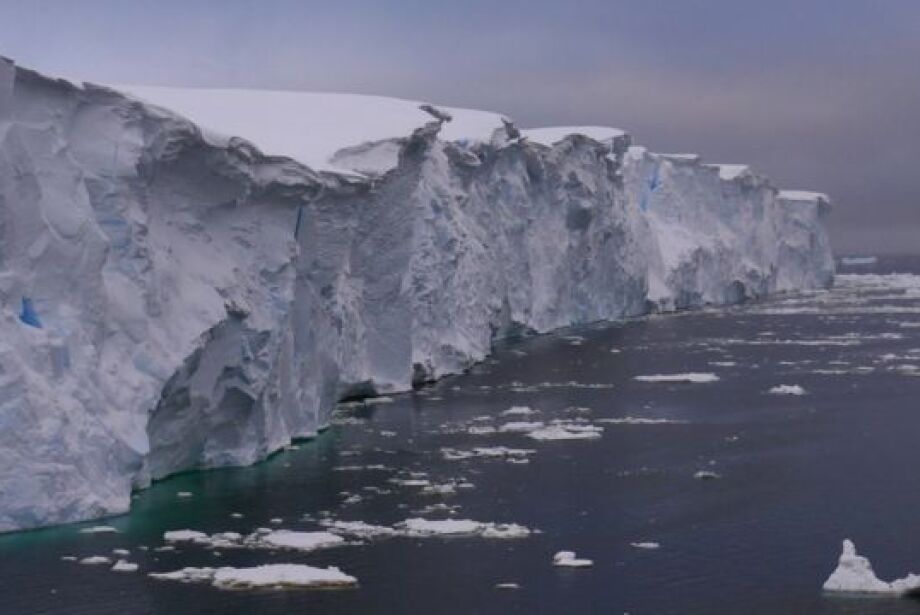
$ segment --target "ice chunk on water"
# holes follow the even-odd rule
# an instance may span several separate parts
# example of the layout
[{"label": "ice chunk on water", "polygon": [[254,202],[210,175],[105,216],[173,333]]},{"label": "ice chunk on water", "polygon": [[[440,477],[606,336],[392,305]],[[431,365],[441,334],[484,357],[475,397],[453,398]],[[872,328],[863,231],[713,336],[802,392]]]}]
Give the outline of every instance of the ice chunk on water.
[{"label": "ice chunk on water", "polygon": [[837,567],[823,585],[823,589],[827,591],[867,593],[889,593],[893,591],[891,584],[877,578],[868,559],[857,554],[855,544],[847,538],[843,543],[842,553],[839,558]]},{"label": "ice chunk on water", "polygon": [[787,395],[800,396],[806,394],[806,390],[800,385],[790,385],[780,384],[769,389],[769,393],[777,395]]},{"label": "ice chunk on water", "polygon": [[577,558],[575,551],[561,551],[554,554],[553,561],[554,566],[563,567],[588,567],[593,566],[593,560]]},{"label": "ice chunk on water", "polygon": [[663,374],[643,375],[635,376],[634,379],[643,382],[661,382],[684,383],[708,383],[718,381],[719,377],[713,373],[681,373],[677,374]]}]

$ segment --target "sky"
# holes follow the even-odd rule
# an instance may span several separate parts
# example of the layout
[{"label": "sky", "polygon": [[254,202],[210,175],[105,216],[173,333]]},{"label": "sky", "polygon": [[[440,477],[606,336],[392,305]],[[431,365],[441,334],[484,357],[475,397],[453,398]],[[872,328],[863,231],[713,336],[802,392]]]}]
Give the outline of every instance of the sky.
[{"label": "sky", "polygon": [[523,127],[550,125],[610,125],[628,130],[637,142],[659,152],[696,152],[710,162],[750,164],[781,188],[827,191],[836,205],[829,224],[836,253],[920,252],[920,197],[917,190],[920,159],[920,0],[328,0],[0,0],[0,54],[44,72],[104,83],[255,88],[380,94],[503,112]]}]

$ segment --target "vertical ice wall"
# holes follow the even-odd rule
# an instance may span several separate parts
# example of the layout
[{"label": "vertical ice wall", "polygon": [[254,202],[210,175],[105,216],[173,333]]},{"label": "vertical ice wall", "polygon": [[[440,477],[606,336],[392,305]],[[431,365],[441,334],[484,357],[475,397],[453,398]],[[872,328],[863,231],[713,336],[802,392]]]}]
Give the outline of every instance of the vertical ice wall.
[{"label": "vertical ice wall", "polygon": [[290,159],[267,156],[242,139],[215,138],[184,118],[101,87],[78,87],[0,62],[0,531],[79,520],[128,510],[130,488],[187,468],[253,463],[295,437],[313,434],[342,397],[394,391],[462,369],[488,355],[494,338],[520,329],[541,332],[568,325],[712,303],[728,303],[780,290],[828,285],[833,267],[822,222],[827,199],[802,193],[781,195],[761,176],[703,165],[698,158],[663,156],[632,147],[622,134],[532,139],[508,125],[484,141],[442,141],[443,119],[422,124],[411,134],[351,150],[339,159],[374,171],[361,175],[320,174]]}]

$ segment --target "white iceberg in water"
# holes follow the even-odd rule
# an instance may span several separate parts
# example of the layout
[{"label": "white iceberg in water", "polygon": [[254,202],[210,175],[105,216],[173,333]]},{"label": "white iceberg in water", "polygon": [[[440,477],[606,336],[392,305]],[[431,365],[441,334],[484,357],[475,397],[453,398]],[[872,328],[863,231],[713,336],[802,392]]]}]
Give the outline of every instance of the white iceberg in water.
[{"label": "white iceberg in water", "polygon": [[823,585],[823,590],[831,592],[862,593],[878,593],[902,595],[920,590],[920,576],[912,574],[889,583],[881,580],[877,577],[868,559],[857,554],[856,548],[852,540],[846,539],[843,543],[843,549],[838,561],[837,567]]},{"label": "white iceberg in water", "polygon": [[503,416],[528,416],[536,413],[535,410],[527,406],[513,406],[505,410],[500,414]]},{"label": "white iceberg in water", "polygon": [[115,572],[136,572],[139,568],[138,564],[123,559],[119,559],[112,567],[111,570]]},{"label": "white iceberg in water", "polygon": [[320,568],[299,564],[268,564],[249,568],[222,567],[218,568],[199,568],[191,567],[164,573],[150,573],[149,576],[156,579],[177,581],[189,583],[200,582],[208,582],[216,587],[226,589],[305,587],[319,588],[328,587],[344,587],[357,585],[357,579],[346,574],[336,567]]},{"label": "white iceberg in water", "polygon": [[773,387],[769,389],[769,393],[777,395],[789,395],[800,396],[806,394],[806,390],[799,385],[789,385],[782,384]]},{"label": "white iceberg in water", "polygon": [[657,383],[661,382],[668,383],[708,383],[718,381],[719,377],[713,373],[679,373],[677,374],[663,374],[643,375],[635,376],[634,379],[638,381]]},{"label": "white iceberg in water", "polygon": [[555,554],[553,558],[553,565],[559,567],[588,567],[593,566],[593,560],[578,558],[574,551],[560,551]]},{"label": "white iceberg in water", "polygon": [[489,538],[522,538],[531,535],[531,529],[517,524],[503,524],[488,522],[481,522],[465,519],[430,520],[421,518],[411,518],[397,524],[395,528],[409,536],[449,536],[478,535]]}]

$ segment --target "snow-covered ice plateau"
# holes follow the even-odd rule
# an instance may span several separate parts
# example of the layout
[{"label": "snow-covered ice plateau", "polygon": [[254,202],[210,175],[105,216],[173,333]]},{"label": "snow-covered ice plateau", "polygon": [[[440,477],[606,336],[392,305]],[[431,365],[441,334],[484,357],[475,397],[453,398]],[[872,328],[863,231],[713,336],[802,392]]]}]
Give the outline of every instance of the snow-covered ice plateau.
[{"label": "snow-covered ice plateau", "polygon": [[698,157],[659,155],[637,146],[622,131],[594,126],[521,130],[500,114],[429,106],[412,101],[353,95],[100,86],[53,79],[0,58],[0,426],[0,532],[104,517],[129,510],[131,489],[186,469],[250,464],[326,425],[337,401],[404,391],[415,384],[462,370],[487,356],[495,339],[516,332],[543,332],[570,325],[761,297],[775,292],[829,286],[834,265],[824,224],[830,203],[824,194],[780,191],[745,166],[704,165]]}]

